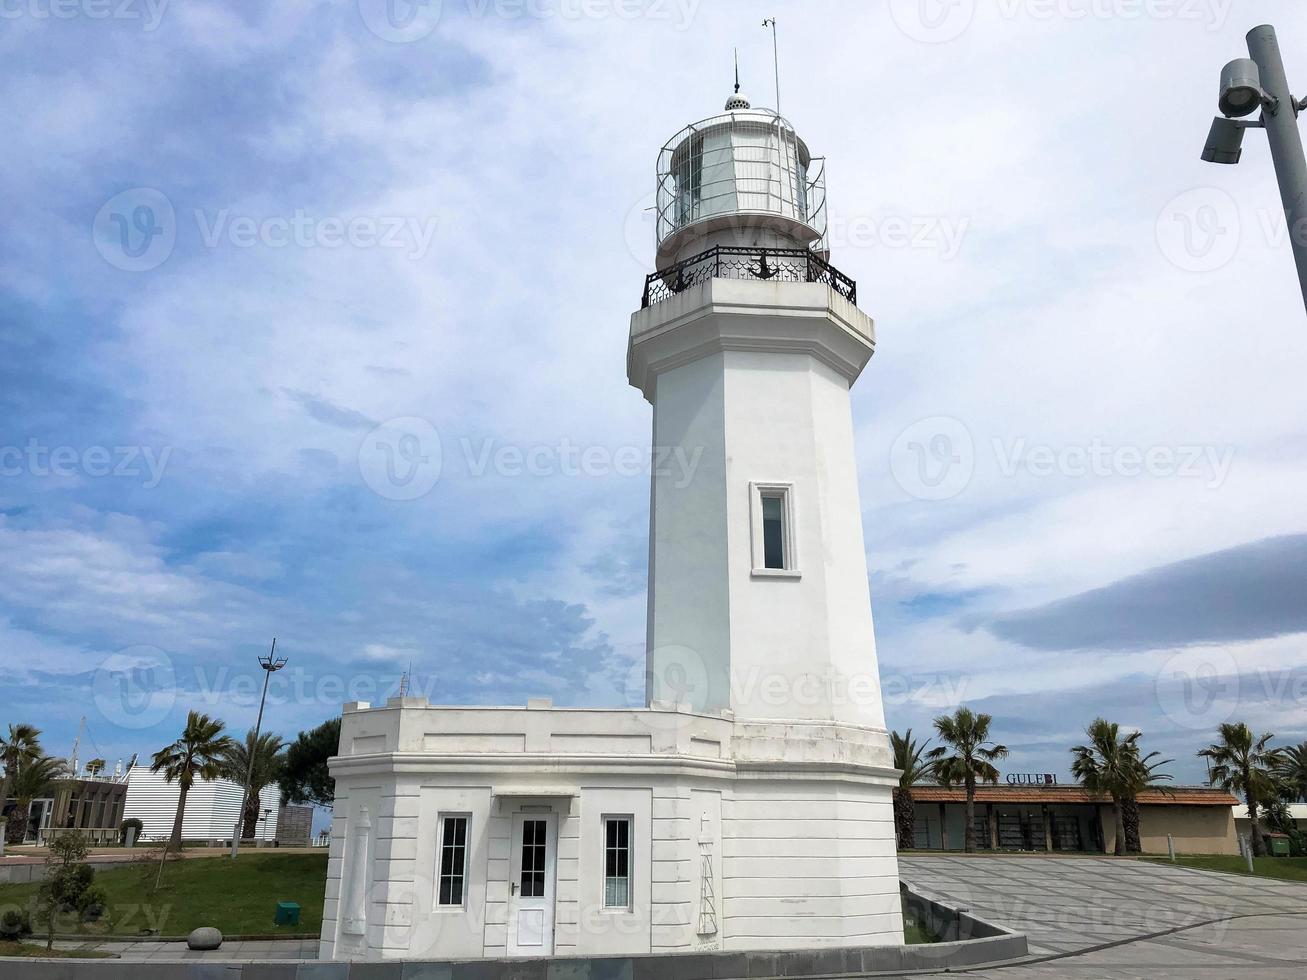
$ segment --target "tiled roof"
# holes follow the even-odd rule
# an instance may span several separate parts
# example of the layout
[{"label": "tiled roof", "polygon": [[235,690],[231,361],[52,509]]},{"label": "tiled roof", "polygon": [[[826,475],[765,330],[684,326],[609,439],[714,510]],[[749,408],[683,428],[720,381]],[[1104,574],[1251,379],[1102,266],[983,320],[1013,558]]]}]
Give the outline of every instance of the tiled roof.
[{"label": "tiled roof", "polygon": [[[1093,796],[1077,785],[1008,786],[1010,785],[977,785],[975,801],[983,803],[1051,803],[1074,804],[1109,803],[1109,798]],[[1235,806],[1240,801],[1220,789],[1180,786],[1163,790],[1149,790],[1139,795],[1139,805]],[[919,784],[912,787],[913,800],[919,803],[942,802],[965,802],[965,790],[961,787],[947,789],[940,786]]]}]

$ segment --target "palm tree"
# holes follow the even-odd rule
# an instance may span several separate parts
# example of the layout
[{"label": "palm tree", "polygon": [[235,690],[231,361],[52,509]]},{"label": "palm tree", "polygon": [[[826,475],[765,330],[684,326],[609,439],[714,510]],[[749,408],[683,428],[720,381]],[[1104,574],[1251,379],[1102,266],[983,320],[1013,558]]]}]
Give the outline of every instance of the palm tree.
[{"label": "palm tree", "polygon": [[1275,774],[1284,787],[1293,795],[1290,802],[1307,801],[1307,740],[1297,745],[1280,749],[1280,760],[1275,769]]},{"label": "palm tree", "polygon": [[[232,741],[222,757],[223,777],[244,786],[248,775],[250,782],[243,815],[242,838],[250,838],[254,836],[260,809],[260,795],[263,789],[277,781],[282,769],[286,744],[280,736],[270,733],[260,733],[256,744],[254,731],[250,730],[243,742]],[[249,764],[253,756],[253,767]]]},{"label": "palm tree", "polygon": [[912,849],[914,845],[915,805],[911,790],[913,784],[934,776],[935,764],[925,759],[925,752],[930,740],[918,744],[912,736],[912,730],[908,729],[902,736],[897,732],[890,732],[895,768],[901,771],[898,787],[893,792],[898,849]]},{"label": "palm tree", "polygon": [[[968,854],[975,851],[974,827],[975,794],[977,779],[996,784],[999,773],[992,763],[1009,755],[1005,746],[992,743],[989,738],[989,728],[993,718],[987,714],[974,714],[969,708],[959,707],[952,716],[944,715],[934,719],[933,724],[941,740],[946,743],[930,751],[927,757],[934,762],[936,777],[943,786],[950,788],[960,782],[964,785],[966,794],[966,819],[964,835],[964,849]],[[951,746],[953,754],[948,754]]]},{"label": "palm tree", "polygon": [[1273,796],[1261,801],[1259,807],[1259,820],[1270,832],[1287,834],[1297,828],[1290,809],[1290,801],[1283,796]]},{"label": "palm tree", "polygon": [[1275,771],[1281,764],[1281,752],[1276,749],[1268,749],[1267,745],[1274,736],[1268,732],[1256,738],[1245,723],[1222,723],[1219,727],[1220,740],[1197,753],[1209,761],[1212,782],[1227,792],[1243,794],[1248,808],[1253,852],[1254,856],[1262,856],[1264,852],[1258,817],[1258,803],[1275,795],[1277,786]]},{"label": "palm tree", "polygon": [[1128,788],[1128,792],[1122,799],[1122,808],[1126,839],[1126,849],[1128,853],[1138,853],[1142,851],[1139,810],[1137,797],[1139,793],[1148,788],[1155,788],[1168,795],[1170,791],[1157,786],[1159,782],[1172,780],[1171,774],[1159,772],[1160,767],[1172,763],[1174,759],[1159,759],[1160,752],[1154,751],[1137,758],[1136,776]]},{"label": "palm tree", "polygon": [[[4,773],[0,780],[0,809],[11,794],[11,786],[25,764],[41,756],[43,752],[39,743],[40,731],[30,724],[8,725],[8,738],[0,738],[0,763],[4,768]],[[25,832],[27,817],[25,812],[20,825],[11,820],[4,830],[6,843],[20,843]]]},{"label": "palm tree", "polygon": [[33,800],[51,795],[54,780],[66,774],[66,764],[64,759],[42,755],[26,760],[10,783],[10,791],[16,803],[6,829],[6,838],[8,843],[21,843],[26,836],[30,816],[29,812]]},{"label": "palm tree", "polygon": [[[1171,777],[1155,770],[1172,760],[1154,760],[1158,753],[1141,756],[1138,741],[1143,733],[1136,731],[1121,738],[1119,725],[1097,717],[1087,728],[1088,744],[1073,747],[1072,775],[1093,795],[1109,797],[1112,801],[1115,823],[1114,853],[1119,856],[1130,850],[1127,828],[1127,811],[1134,807],[1138,793],[1153,783]],[[1137,839],[1138,827],[1136,809],[1130,818]]]},{"label": "palm tree", "polygon": [[4,778],[0,782],[0,804],[9,796],[8,788],[10,781],[18,774],[24,763],[43,755],[39,740],[41,731],[29,724],[9,724],[7,738],[0,738],[0,762],[4,767]]},{"label": "palm tree", "polygon": [[178,782],[180,789],[177,809],[170,839],[164,850],[165,859],[169,850],[180,846],[185,805],[188,793],[197,775],[204,782],[223,776],[223,758],[232,741],[222,734],[223,722],[192,710],[188,714],[186,725],[180,739],[152,755],[151,772],[163,772],[166,783]]}]

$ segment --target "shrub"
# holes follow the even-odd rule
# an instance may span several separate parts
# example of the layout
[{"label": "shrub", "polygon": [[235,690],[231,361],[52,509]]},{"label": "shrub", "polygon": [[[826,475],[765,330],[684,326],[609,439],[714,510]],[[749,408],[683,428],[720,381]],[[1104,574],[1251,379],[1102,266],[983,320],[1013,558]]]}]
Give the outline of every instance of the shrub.
[{"label": "shrub", "polygon": [[125,847],[127,840],[129,828],[135,828],[136,832],[136,839],[139,840],[143,827],[142,821],[137,818],[134,817],[123,820],[120,826],[120,844]]},{"label": "shrub", "polygon": [[27,936],[33,933],[29,914],[25,909],[9,908],[0,917],[0,939],[15,940]]},{"label": "shrub", "polygon": [[57,880],[55,895],[63,911],[81,910],[84,897],[91,887],[95,872],[91,864],[72,864]]},{"label": "shrub", "polygon": [[78,905],[78,910],[81,914],[83,921],[87,922],[96,921],[103,916],[107,906],[107,894],[101,886],[91,886],[82,893]]}]

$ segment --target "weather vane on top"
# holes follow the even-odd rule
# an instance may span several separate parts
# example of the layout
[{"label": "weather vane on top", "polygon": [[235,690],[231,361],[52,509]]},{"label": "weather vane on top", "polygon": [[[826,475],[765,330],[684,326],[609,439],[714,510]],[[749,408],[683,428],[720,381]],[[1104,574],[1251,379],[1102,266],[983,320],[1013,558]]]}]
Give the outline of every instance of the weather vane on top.
[{"label": "weather vane on top", "polygon": [[767,18],[762,21],[762,26],[771,28],[773,37],[774,72],[775,76],[775,90],[776,112],[779,118],[781,111],[779,88],[779,77],[776,17]]}]

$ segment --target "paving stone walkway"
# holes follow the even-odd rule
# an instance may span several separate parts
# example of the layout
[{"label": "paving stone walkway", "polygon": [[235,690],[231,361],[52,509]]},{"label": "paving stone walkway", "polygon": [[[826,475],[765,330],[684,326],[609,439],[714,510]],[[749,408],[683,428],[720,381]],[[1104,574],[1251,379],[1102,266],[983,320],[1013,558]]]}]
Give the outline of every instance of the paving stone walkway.
[{"label": "paving stone walkway", "polygon": [[207,951],[189,950],[184,942],[143,941],[129,942],[102,942],[56,941],[55,946],[62,950],[91,949],[113,954],[121,959],[134,961],[203,960],[223,961],[238,960],[312,960],[317,958],[319,943],[317,939],[303,940],[270,940],[224,941],[219,950]]},{"label": "paving stone walkway", "polygon": [[968,975],[987,978],[1066,977],[1107,978],[1303,977],[1307,972],[1307,884],[1199,871],[1167,864],[1106,858],[900,856],[900,876],[915,888],[994,923],[1027,933],[1033,958],[1046,961],[978,971]]}]

